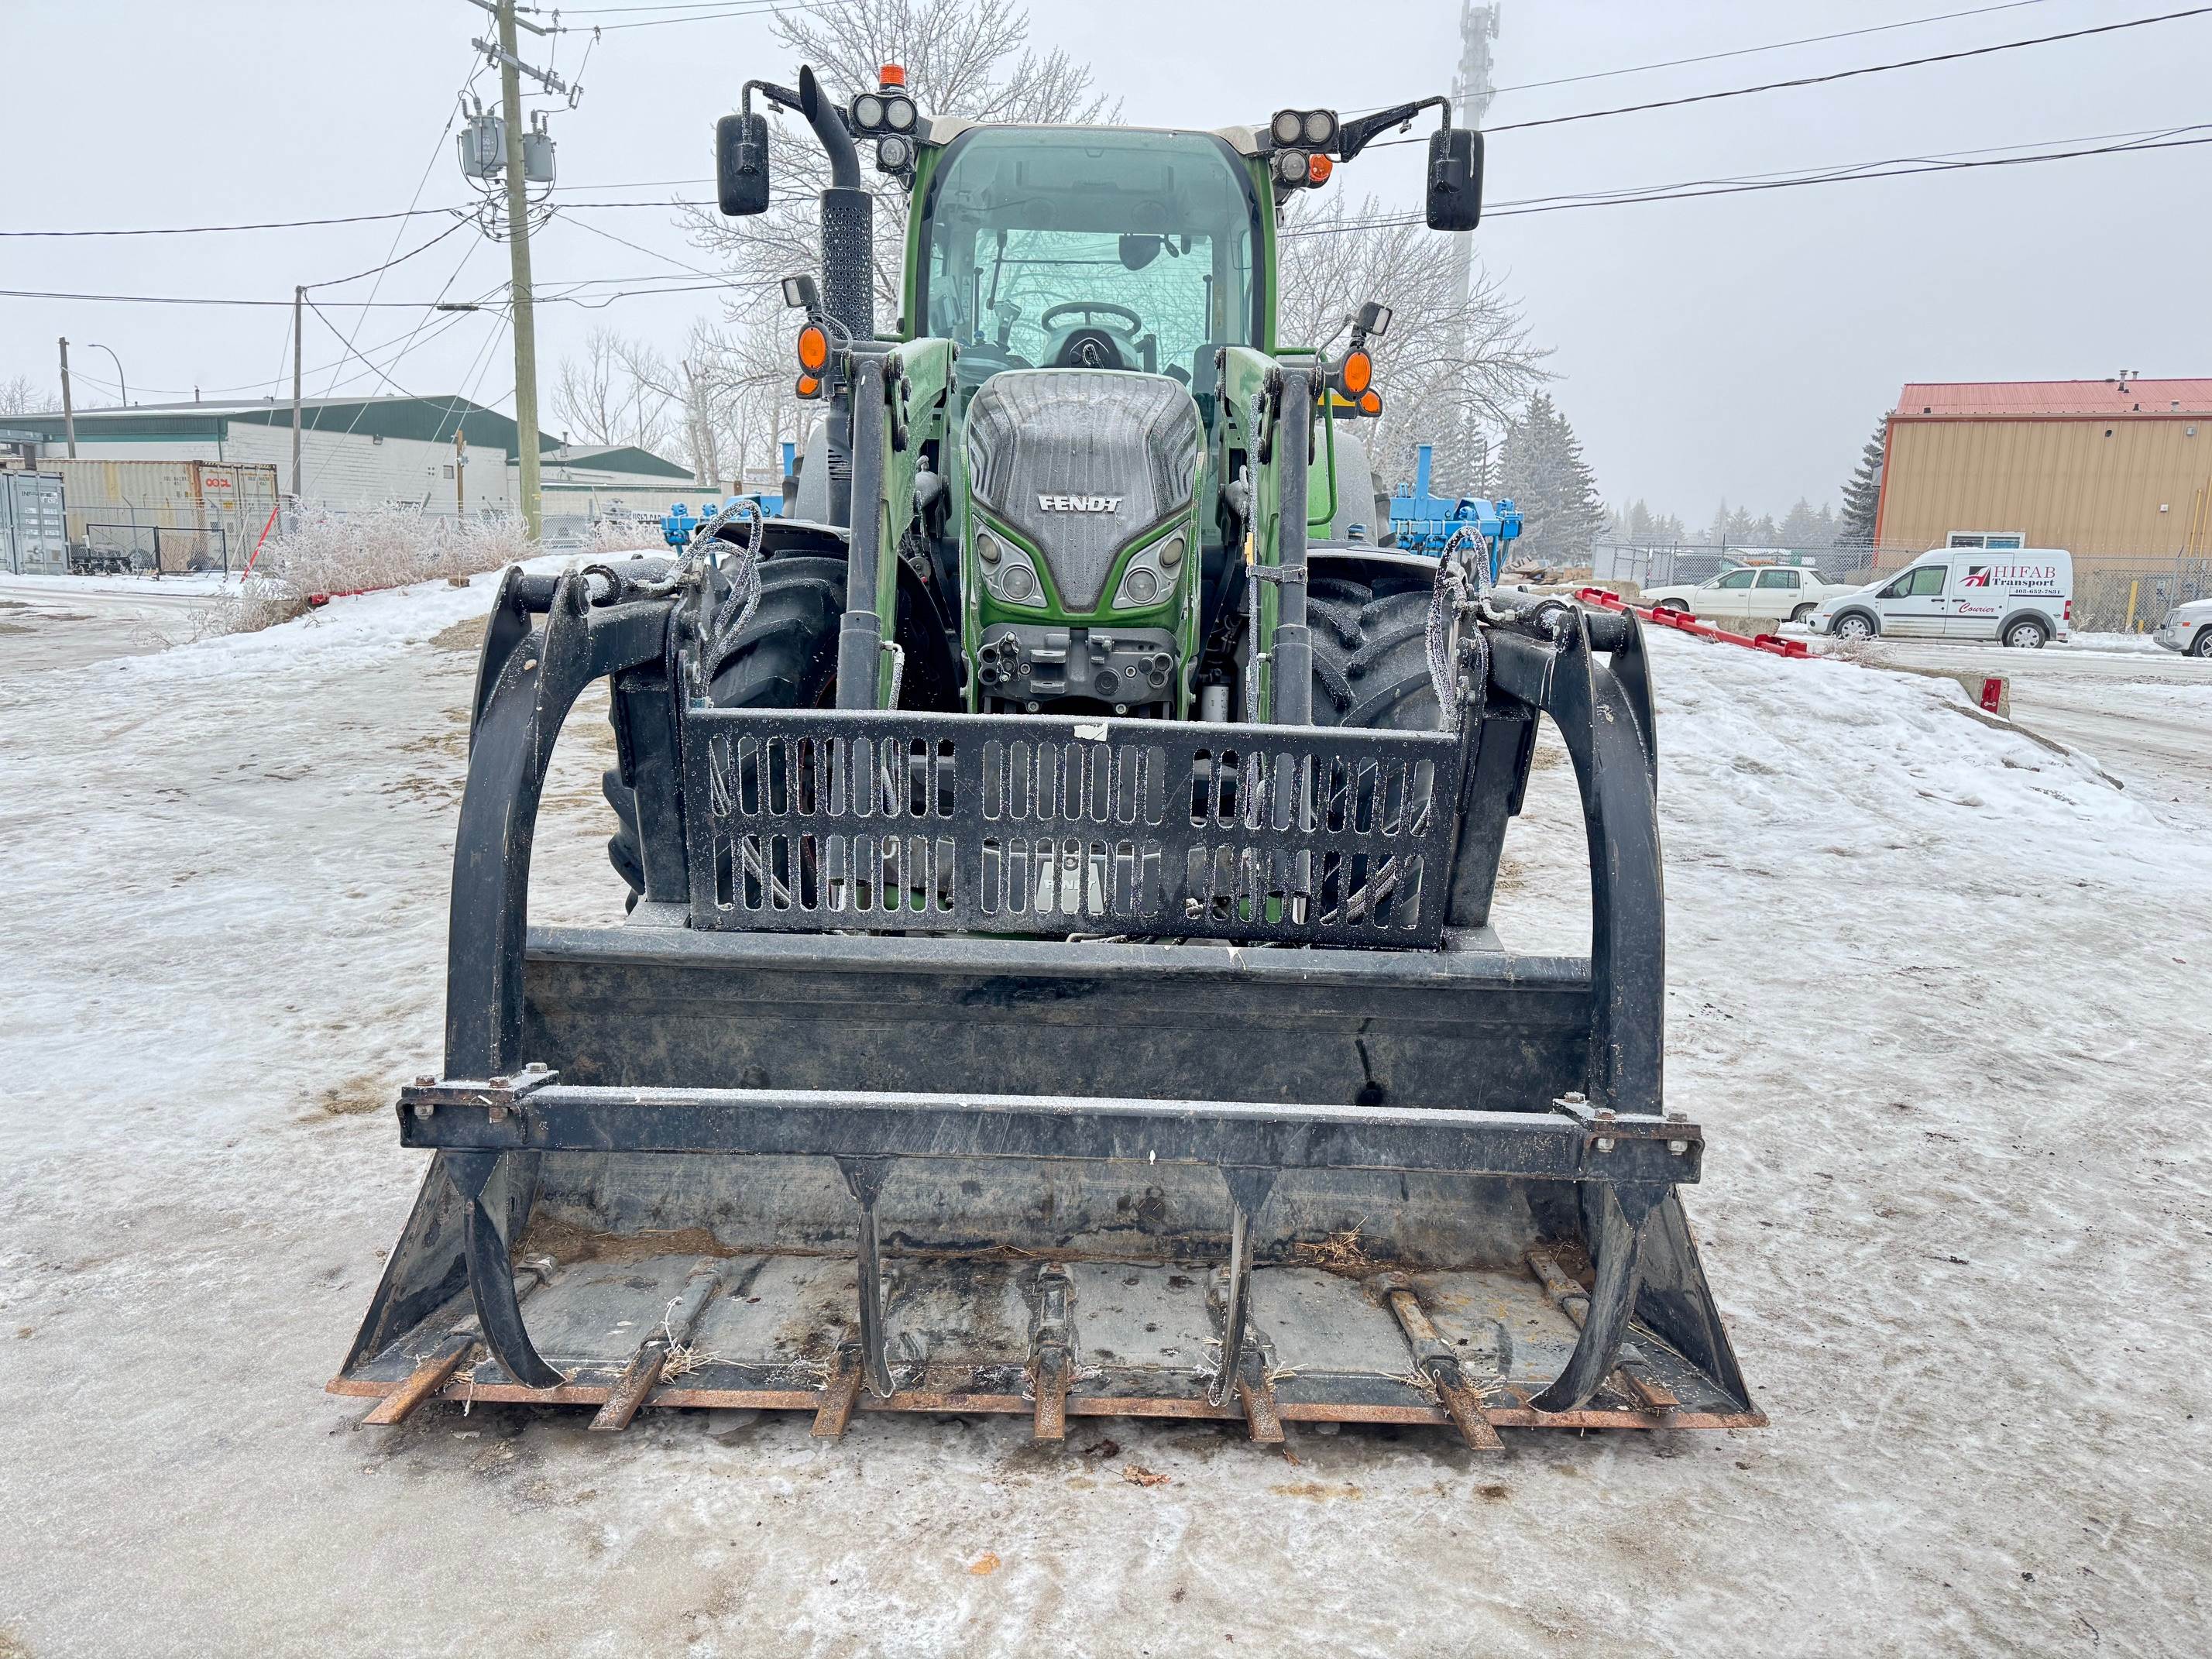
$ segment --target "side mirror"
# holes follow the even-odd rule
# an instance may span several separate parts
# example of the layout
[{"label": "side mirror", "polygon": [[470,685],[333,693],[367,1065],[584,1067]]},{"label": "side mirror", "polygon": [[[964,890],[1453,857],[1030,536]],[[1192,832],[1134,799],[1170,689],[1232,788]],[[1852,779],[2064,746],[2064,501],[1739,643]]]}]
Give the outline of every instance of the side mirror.
[{"label": "side mirror", "polygon": [[1446,127],[1431,136],[1425,213],[1430,229],[1468,232],[1477,228],[1480,218],[1484,146],[1483,134],[1473,129]]},{"label": "side mirror", "polygon": [[728,216],[753,216],[766,213],[769,201],[769,170],[767,122],[764,114],[751,112],[723,116],[716,125],[716,167],[720,211]]}]

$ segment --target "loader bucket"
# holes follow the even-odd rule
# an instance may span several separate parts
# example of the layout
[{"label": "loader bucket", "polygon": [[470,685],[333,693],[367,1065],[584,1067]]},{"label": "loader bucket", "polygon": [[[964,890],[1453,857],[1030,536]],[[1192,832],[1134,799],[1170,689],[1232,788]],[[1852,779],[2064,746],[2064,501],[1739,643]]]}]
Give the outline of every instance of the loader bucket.
[{"label": "loader bucket", "polygon": [[[1425,733],[822,710],[721,710],[686,697],[667,605],[511,576],[489,637],[456,859],[447,1060],[398,1102],[402,1142],[432,1152],[422,1190],[333,1391],[380,1399],[370,1420],[396,1422],[429,1397],[578,1405],[618,1430],[644,1406],[796,1409],[833,1436],[859,1411],[1019,1413],[1055,1440],[1073,1417],[1136,1415],[1237,1420],[1264,1441],[1295,1420],[1441,1425],[1488,1449],[1502,1426],[1757,1426],[1678,1197],[1700,1174],[1703,1134],[1659,1097],[1660,908],[1649,705],[1634,619],[1560,612],[1486,629],[1457,731]],[[626,774],[667,810],[645,817],[646,899],[622,928],[528,930],[525,909],[532,829],[545,757],[577,690],[614,677]],[[1522,790],[1537,713],[1556,719],[1576,763],[1590,831],[1595,932],[1589,960],[1509,954],[1486,926],[1499,837]]]}]

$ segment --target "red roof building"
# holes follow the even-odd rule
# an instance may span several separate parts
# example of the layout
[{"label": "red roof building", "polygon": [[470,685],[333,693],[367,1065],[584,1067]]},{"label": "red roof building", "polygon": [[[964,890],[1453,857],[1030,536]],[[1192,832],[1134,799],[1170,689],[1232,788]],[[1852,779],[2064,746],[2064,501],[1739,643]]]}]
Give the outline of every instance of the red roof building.
[{"label": "red roof building", "polygon": [[2119,376],[2100,380],[1908,383],[1887,420],[1876,543],[1892,556],[1951,545],[2020,545],[2068,549],[2078,562],[2147,567],[2183,557],[2212,557],[2212,378],[2157,379]]}]

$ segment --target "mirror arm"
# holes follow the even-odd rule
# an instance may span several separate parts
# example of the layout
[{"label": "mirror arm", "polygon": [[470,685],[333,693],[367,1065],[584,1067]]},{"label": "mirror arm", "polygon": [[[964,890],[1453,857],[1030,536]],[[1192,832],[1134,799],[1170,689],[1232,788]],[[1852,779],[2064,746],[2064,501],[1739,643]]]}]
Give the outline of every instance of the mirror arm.
[{"label": "mirror arm", "polygon": [[1441,94],[1390,107],[1341,125],[1339,129],[1337,155],[1343,162],[1354,159],[1377,135],[1391,128],[1407,125],[1422,110],[1434,106],[1443,110],[1443,126],[1451,125],[1451,111],[1449,100]]}]

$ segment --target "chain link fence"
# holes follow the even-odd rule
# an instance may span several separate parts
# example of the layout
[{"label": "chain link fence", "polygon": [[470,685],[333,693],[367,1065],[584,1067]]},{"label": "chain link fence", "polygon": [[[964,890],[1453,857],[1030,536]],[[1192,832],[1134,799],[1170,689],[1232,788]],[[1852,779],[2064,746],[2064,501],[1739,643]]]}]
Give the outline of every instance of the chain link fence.
[{"label": "chain link fence", "polygon": [[2199,556],[2125,565],[2076,560],[2073,626],[2076,630],[2105,633],[2148,633],[2155,629],[2175,605],[2212,596],[2212,558]]}]

